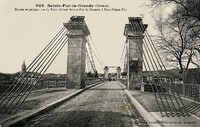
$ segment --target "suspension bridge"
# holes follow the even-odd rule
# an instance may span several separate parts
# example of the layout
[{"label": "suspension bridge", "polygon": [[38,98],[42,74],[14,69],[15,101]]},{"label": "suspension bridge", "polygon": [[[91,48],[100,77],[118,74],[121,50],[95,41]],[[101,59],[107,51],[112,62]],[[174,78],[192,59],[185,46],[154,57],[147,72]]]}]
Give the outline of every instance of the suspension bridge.
[{"label": "suspension bridge", "polygon": [[[141,104],[144,107],[152,103],[151,107],[154,109],[158,117],[169,120],[172,118],[180,120],[190,119],[194,113],[198,112],[200,108],[198,104],[190,103],[182,98],[182,93],[180,96],[180,90],[175,83],[175,77],[167,72],[165,65],[160,56],[147,30],[148,25],[143,23],[142,18],[138,17],[129,17],[124,29],[124,35],[126,38],[120,60],[119,66],[111,66],[105,65],[97,51],[91,44],[95,45],[95,43],[90,35],[90,31],[84,19],[84,16],[72,16],[68,22],[63,23],[63,27],[48,44],[30,64],[15,80],[4,93],[0,96],[0,109],[1,115],[15,116],[24,112],[23,107],[27,101],[33,98],[40,98],[41,93],[34,92],[34,88],[39,84],[46,84],[50,79],[43,76],[66,44],[68,45],[67,62],[67,76],[61,79],[64,83],[64,88],[68,94],[63,92],[62,96],[67,96],[66,100],[70,100],[63,102],[62,106],[50,106],[56,109],[55,110],[51,110],[30,120],[23,124],[23,126],[47,126],[51,125],[56,126],[142,126],[160,126],[159,120],[151,121],[148,119],[154,120],[155,118],[144,115],[145,108],[140,109]],[[104,71],[103,78],[99,76],[96,67],[95,59],[102,66],[104,66]],[[110,81],[109,68],[115,68],[116,70],[115,81]],[[51,92],[54,97],[49,94],[45,97],[55,101],[55,96],[61,96],[62,92],[58,93]],[[21,121],[13,123],[6,118],[2,123],[12,123],[7,125],[18,125]],[[86,73],[89,73],[93,74],[93,78],[88,78]],[[134,96],[141,103],[140,104],[133,101]],[[70,90],[76,91],[76,93],[71,95]],[[144,98],[138,98],[137,94]],[[60,80],[54,79],[57,83]],[[123,78],[121,73],[125,74]],[[36,112],[36,108],[32,111]],[[154,121],[154,125],[150,123]],[[54,103],[51,105],[58,105]],[[45,108],[40,111],[43,112]],[[31,117],[30,115],[27,119]]]}]

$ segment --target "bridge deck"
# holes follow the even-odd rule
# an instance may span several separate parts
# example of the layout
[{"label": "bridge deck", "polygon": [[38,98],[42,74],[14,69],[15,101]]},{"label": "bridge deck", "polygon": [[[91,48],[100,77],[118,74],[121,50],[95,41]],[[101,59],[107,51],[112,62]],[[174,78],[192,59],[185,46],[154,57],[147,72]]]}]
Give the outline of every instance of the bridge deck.
[{"label": "bridge deck", "polygon": [[70,126],[85,127],[103,127],[126,127],[137,126],[146,127],[148,126],[135,108],[130,102],[122,88],[116,81],[111,81],[113,82],[108,82],[102,85],[94,87],[88,90],[76,97],[60,106],[52,111],[37,117],[28,122],[26,126],[35,126],[39,127],[52,126],[60,127],[64,126],[66,127]]}]

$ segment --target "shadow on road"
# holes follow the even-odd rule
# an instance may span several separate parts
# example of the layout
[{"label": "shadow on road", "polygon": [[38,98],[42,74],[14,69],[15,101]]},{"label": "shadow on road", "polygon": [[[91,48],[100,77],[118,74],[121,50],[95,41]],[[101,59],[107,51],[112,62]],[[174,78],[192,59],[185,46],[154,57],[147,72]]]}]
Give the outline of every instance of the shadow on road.
[{"label": "shadow on road", "polygon": [[178,110],[186,111],[190,113],[191,114],[195,114],[200,111],[200,104],[198,104],[194,102],[193,102],[189,104],[188,104],[183,107],[182,107],[179,109]]}]

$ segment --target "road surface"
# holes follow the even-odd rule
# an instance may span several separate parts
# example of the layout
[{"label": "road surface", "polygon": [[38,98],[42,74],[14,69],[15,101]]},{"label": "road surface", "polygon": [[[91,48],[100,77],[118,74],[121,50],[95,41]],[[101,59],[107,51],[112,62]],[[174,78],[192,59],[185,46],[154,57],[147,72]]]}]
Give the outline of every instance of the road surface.
[{"label": "road surface", "polygon": [[27,122],[26,127],[81,127],[133,127],[131,126],[138,127],[148,127],[148,124],[144,120],[136,109],[131,103],[122,88],[117,81],[110,81],[112,82],[107,82],[102,85],[97,86],[90,89],[70,100],[53,110],[37,117]]}]

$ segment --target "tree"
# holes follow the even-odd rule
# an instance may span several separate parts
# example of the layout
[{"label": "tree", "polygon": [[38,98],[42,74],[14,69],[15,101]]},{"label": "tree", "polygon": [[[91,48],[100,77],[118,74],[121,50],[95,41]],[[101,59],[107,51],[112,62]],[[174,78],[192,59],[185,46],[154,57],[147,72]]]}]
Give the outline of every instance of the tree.
[{"label": "tree", "polygon": [[156,8],[160,6],[165,5],[172,3],[182,8],[182,15],[183,17],[187,17],[194,18],[200,21],[200,0],[151,0],[151,4],[150,5],[146,5],[148,6]]},{"label": "tree", "polygon": [[[166,56],[166,60],[170,62],[174,62],[178,64],[181,73],[183,73],[183,71],[188,69],[190,64],[193,64],[199,67],[198,59],[198,55],[200,55],[200,0],[151,0],[151,4],[148,6],[153,7],[153,12],[155,13],[159,8],[164,7],[169,7],[173,10],[167,17],[162,14],[164,13],[159,13],[156,15],[154,15],[155,25],[156,23],[156,29],[158,33],[155,37],[155,41],[156,41],[159,48],[164,54]],[[176,6],[171,6],[172,4]]]},{"label": "tree", "polygon": [[156,8],[163,6],[163,5],[166,6],[166,5],[171,6],[171,4],[174,4],[175,6],[176,7],[174,12],[172,13],[174,14],[178,14],[182,19],[184,18],[191,22],[189,22],[188,26],[189,31],[193,31],[191,35],[192,35],[193,40],[197,42],[195,43],[193,43],[193,47],[200,55],[200,32],[199,34],[200,28],[200,0],[151,0],[151,4],[147,5],[155,9]]},{"label": "tree", "polygon": [[158,32],[158,34],[154,36],[157,43],[157,45],[162,52],[166,58],[167,61],[172,62],[178,63],[180,71],[180,73],[183,73],[183,71],[188,69],[191,63],[197,66],[199,65],[193,60],[195,59],[196,61],[196,58],[198,54],[196,48],[195,50],[196,45],[200,42],[197,36],[199,36],[200,30],[198,27],[194,27],[194,24],[198,24],[199,26],[199,22],[190,18],[183,17],[181,13],[182,8],[177,7],[175,11],[166,18],[165,19],[162,13],[160,13],[154,17],[156,29]]}]

